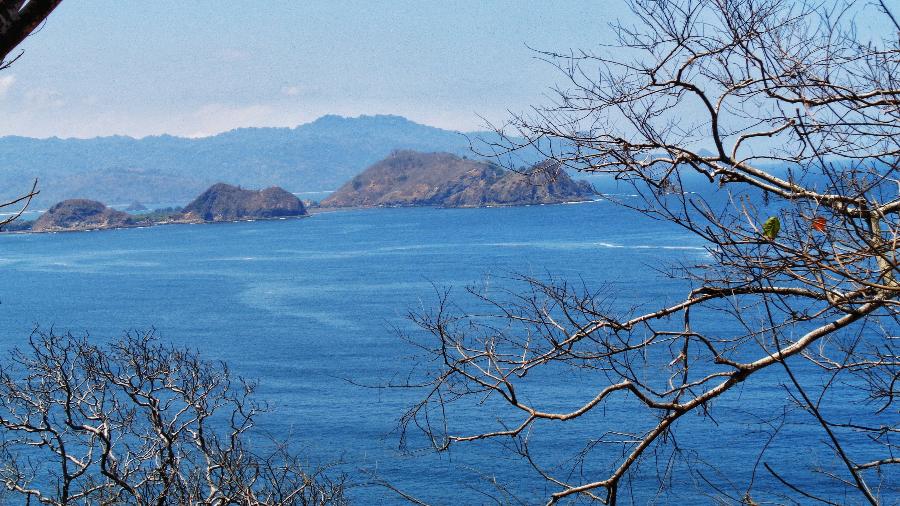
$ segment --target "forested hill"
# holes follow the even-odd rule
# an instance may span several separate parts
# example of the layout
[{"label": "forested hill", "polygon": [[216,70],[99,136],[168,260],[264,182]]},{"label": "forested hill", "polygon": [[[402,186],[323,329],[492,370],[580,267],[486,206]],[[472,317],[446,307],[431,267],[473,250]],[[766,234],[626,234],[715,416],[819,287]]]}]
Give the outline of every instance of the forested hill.
[{"label": "forested hill", "polygon": [[[32,178],[39,177],[41,194],[36,205],[45,206],[67,198],[88,198],[111,203],[187,201],[211,184],[223,180],[250,187],[280,186],[294,192],[333,190],[394,150],[443,151],[471,157],[469,137],[491,138],[491,134],[477,133],[464,134],[418,124],[398,116],[362,116],[355,118],[326,116],[294,128],[242,128],[210,137],[193,139],[164,135],[138,139],[120,136],[84,139],[0,137],[0,197],[9,197],[28,190]],[[519,161],[525,164],[538,162],[536,157]]]}]

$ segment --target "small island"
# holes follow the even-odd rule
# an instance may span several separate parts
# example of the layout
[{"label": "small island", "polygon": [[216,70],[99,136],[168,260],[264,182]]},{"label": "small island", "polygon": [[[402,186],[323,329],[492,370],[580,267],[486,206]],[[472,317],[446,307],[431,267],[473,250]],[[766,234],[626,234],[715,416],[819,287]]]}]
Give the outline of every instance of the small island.
[{"label": "small island", "polygon": [[415,206],[462,207],[515,206],[585,201],[595,198],[595,192],[587,182],[573,180],[557,163],[545,162],[519,172],[504,169],[494,164],[462,158],[448,153],[423,153],[405,150],[395,152],[385,159],[373,165],[344,185],[322,202],[321,207],[400,207]]},{"label": "small island", "polygon": [[182,220],[190,222],[216,222],[302,216],[307,214],[304,204],[294,195],[279,187],[272,187],[261,190],[249,190],[222,183],[218,183],[209,188],[194,200],[182,209]]},{"label": "small island", "polygon": [[99,202],[85,199],[70,199],[57,203],[30,225],[30,232],[50,232],[84,230],[92,230],[136,226],[140,223],[139,219],[125,212],[114,210]]},{"label": "small island", "polygon": [[148,209],[144,204],[139,201],[134,201],[129,206],[125,208],[125,211],[132,212],[138,212],[147,211]]},{"label": "small island", "polygon": [[279,187],[273,187],[262,190],[249,190],[218,182],[182,209],[171,209],[140,214],[131,214],[113,209],[100,202],[84,199],[69,199],[56,204],[33,222],[24,221],[11,223],[4,227],[4,231],[15,232],[58,232],[81,231],[181,223],[207,223],[306,216],[307,212],[302,202],[294,195]]}]

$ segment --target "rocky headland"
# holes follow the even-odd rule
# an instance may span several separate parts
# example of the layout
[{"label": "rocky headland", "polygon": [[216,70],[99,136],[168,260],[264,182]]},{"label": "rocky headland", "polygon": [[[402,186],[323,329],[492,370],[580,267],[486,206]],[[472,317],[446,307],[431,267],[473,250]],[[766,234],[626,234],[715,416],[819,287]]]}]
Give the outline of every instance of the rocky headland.
[{"label": "rocky headland", "polygon": [[408,206],[475,207],[547,204],[591,200],[596,194],[588,183],[573,180],[558,164],[542,163],[521,172],[507,170],[490,163],[466,159],[447,153],[423,153],[405,150],[395,152],[385,159],[369,167],[322,201],[321,206],[326,208],[351,207],[401,207]]}]

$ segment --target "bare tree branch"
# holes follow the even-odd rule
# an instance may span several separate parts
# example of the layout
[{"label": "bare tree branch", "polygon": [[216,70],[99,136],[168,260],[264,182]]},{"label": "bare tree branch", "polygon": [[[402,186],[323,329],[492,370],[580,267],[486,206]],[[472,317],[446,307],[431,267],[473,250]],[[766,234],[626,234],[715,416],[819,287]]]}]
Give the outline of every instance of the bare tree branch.
[{"label": "bare tree branch", "polygon": [[[606,176],[628,186],[635,197],[606,196],[610,201],[685,229],[704,243],[708,259],[673,270],[693,288],[682,300],[646,310],[622,309],[613,295],[555,280],[520,278],[523,290],[489,295],[472,288],[476,310],[461,310],[443,294],[436,310],[411,316],[429,339],[409,338],[421,346],[428,365],[423,396],[401,419],[402,430],[421,430],[436,450],[493,439],[512,440],[517,451],[552,488],[547,503],[578,498],[614,504],[639,464],[669,451],[658,480],[665,481],[679,450],[676,435],[688,412],[714,418],[717,403],[741,385],[771,382],[782,369],[793,386],[784,403],[812,413],[832,463],[797,463],[845,492],[838,499],[805,490],[764,463],[784,497],[838,504],[857,493],[856,500],[877,504],[897,495],[897,401],[900,382],[898,250],[900,238],[900,38],[897,33],[859,34],[853,20],[871,14],[895,18],[884,1],[865,5],[792,2],[785,0],[632,0],[633,23],[614,25],[619,44],[596,51],[538,52],[563,75],[549,105],[537,106],[496,129],[504,141],[488,146],[490,152],[507,154],[532,148],[570,169]],[[620,405],[630,406],[631,424],[603,431],[579,449],[569,448],[571,465],[562,471],[541,465],[532,438],[553,433],[550,423],[582,426]],[[582,378],[593,390],[573,393],[581,400],[563,408],[539,395],[541,380],[564,372]],[[499,410],[496,427],[470,426],[454,417],[453,406]],[[598,475],[580,478],[577,469],[600,445],[618,448]],[[852,417],[833,418],[822,402],[853,403]],[[760,485],[752,480],[733,495],[753,504]],[[761,444],[751,477],[773,439]]]}]

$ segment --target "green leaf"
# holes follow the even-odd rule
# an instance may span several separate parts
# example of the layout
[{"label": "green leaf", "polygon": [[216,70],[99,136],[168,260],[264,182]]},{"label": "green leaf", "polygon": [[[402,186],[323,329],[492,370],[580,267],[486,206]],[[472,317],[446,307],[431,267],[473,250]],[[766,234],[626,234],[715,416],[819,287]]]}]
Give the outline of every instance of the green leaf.
[{"label": "green leaf", "polygon": [[780,220],[776,217],[772,216],[765,221],[763,225],[763,236],[773,241],[777,236],[780,230],[781,225]]}]

